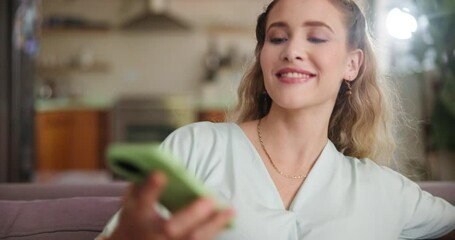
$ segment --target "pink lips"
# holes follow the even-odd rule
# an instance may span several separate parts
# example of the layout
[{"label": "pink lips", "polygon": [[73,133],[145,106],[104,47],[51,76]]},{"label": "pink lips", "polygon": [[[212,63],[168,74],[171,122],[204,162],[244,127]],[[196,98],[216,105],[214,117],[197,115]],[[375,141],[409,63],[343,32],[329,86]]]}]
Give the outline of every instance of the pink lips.
[{"label": "pink lips", "polygon": [[280,70],[275,74],[279,81],[285,83],[289,84],[298,83],[303,83],[308,81],[315,77],[317,75],[308,71],[294,68],[284,68]]}]

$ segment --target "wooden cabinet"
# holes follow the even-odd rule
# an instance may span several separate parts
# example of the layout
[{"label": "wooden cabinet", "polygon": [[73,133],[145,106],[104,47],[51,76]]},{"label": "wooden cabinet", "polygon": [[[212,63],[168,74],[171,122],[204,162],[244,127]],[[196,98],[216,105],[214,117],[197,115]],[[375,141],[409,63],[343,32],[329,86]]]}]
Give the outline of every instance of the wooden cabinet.
[{"label": "wooden cabinet", "polygon": [[206,110],[208,109],[204,110],[200,110],[198,113],[198,121],[202,121],[219,122],[225,122],[226,120],[226,114],[227,110],[221,109],[214,109]]},{"label": "wooden cabinet", "polygon": [[38,112],[36,118],[36,146],[37,170],[59,170],[82,169],[98,169],[104,167],[104,153],[107,141],[107,111],[83,110],[67,110],[61,111]]}]

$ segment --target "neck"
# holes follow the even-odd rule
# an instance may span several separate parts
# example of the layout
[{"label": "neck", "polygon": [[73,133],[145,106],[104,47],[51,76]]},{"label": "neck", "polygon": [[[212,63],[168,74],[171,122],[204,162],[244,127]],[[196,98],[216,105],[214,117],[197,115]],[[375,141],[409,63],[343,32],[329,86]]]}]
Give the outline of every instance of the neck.
[{"label": "neck", "polygon": [[328,141],[328,126],[331,111],[321,111],[320,107],[317,111],[308,110],[302,111],[285,112],[273,106],[268,115],[263,118],[261,125],[264,141],[271,155],[275,156],[277,162],[284,164],[299,165],[305,167],[311,166],[317,158]]}]

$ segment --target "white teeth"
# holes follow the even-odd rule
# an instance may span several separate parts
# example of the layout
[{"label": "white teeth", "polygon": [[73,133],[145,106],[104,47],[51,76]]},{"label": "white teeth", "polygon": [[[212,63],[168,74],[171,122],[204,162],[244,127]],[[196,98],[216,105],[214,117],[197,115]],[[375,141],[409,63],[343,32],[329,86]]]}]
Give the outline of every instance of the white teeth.
[{"label": "white teeth", "polygon": [[308,74],[304,74],[296,72],[286,72],[288,73],[283,73],[282,72],[281,77],[294,78],[307,79],[311,76]]}]

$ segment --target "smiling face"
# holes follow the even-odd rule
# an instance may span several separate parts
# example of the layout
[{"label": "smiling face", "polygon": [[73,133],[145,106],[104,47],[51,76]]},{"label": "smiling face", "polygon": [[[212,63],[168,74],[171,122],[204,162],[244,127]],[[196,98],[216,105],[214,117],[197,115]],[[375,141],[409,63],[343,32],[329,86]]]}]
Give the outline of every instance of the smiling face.
[{"label": "smiling face", "polygon": [[327,0],[280,0],[269,13],[265,30],[265,41],[260,54],[260,64],[263,72],[265,88],[272,99],[275,107],[286,109],[302,109],[317,106],[326,106],[328,111],[332,109],[343,79],[353,80],[356,76],[362,61],[362,51],[348,49],[347,38],[347,32],[340,11]]}]

